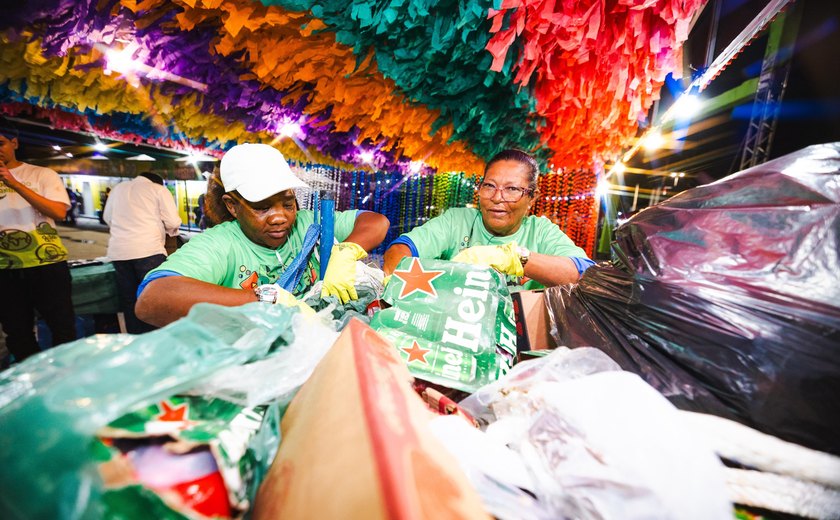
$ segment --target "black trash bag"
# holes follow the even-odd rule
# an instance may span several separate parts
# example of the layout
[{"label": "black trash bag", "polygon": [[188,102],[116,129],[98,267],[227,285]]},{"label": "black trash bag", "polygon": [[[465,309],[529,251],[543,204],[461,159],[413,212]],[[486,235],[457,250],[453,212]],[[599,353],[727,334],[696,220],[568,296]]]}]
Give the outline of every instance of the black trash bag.
[{"label": "black trash bag", "polygon": [[683,193],[641,212],[616,230],[615,260],[588,269],[577,285],[554,287],[545,291],[553,336],[558,345],[600,347],[626,370],[637,373],[680,408],[728,417],[759,430],[808,447],[840,455],[840,143],[814,146]]}]

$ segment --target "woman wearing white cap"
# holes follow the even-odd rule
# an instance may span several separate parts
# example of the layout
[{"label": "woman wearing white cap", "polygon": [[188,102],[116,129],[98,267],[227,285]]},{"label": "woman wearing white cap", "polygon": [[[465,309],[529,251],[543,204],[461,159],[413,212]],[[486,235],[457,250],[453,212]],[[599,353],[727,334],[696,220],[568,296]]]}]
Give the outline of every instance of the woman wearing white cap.
[{"label": "woman wearing white cap", "polygon": [[[262,144],[243,144],[232,147],[223,157],[220,167],[220,181],[224,191],[220,198],[225,213],[220,220],[227,220],[197,235],[173,254],[158,268],[148,274],[139,288],[136,314],[142,320],[161,327],[185,315],[195,303],[206,302],[234,306],[256,301],[266,301],[266,295],[258,288],[276,282],[302,248],[305,232],[314,221],[313,211],[298,210],[293,189],[308,186],[294,175],[280,152],[271,146]],[[354,286],[355,262],[381,243],[387,233],[389,222],[384,216],[371,212],[344,211],[335,213],[335,238],[341,243],[334,245],[325,277],[323,295],[336,295],[343,301],[356,298]],[[313,254],[300,281],[292,292],[299,297],[317,280],[320,267],[317,256]],[[272,294],[272,301],[291,302],[292,296],[280,289],[279,297]],[[212,185],[207,198],[212,199]]]}]

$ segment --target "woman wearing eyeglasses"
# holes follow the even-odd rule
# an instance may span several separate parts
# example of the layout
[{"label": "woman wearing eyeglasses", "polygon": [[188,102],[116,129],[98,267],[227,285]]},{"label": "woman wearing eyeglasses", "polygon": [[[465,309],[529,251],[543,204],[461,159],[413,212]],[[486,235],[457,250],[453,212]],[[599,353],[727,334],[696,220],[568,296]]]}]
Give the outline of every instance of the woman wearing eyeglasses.
[{"label": "woman wearing eyeglasses", "polygon": [[537,188],[538,166],[533,157],[519,150],[509,149],[496,154],[486,165],[484,177],[478,188],[479,209],[469,208],[454,208],[401,236],[391,244],[384,256],[384,272],[391,275],[401,259],[408,256],[456,261],[491,266],[508,276],[509,284],[526,289],[535,289],[577,281],[583,271],[593,263],[582,249],[574,244],[557,226],[545,217],[528,216]]}]

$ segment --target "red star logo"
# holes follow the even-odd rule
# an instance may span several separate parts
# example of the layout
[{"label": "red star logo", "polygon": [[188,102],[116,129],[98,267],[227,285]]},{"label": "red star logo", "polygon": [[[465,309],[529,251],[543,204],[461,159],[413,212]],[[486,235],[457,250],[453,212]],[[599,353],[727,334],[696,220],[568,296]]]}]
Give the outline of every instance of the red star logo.
[{"label": "red star logo", "polygon": [[408,270],[402,271],[398,270],[394,271],[393,276],[398,278],[404,282],[399,296],[400,300],[416,292],[422,292],[436,298],[437,293],[431,282],[446,272],[444,271],[425,271],[417,258],[412,258],[412,262]]},{"label": "red star logo", "polygon": [[403,347],[400,349],[409,355],[407,363],[414,361],[420,361],[424,364],[429,365],[425,357],[428,352],[430,352],[430,349],[423,349],[416,341],[412,341],[412,345],[411,348]]},{"label": "red star logo", "polygon": [[182,422],[186,420],[189,405],[185,403],[179,406],[174,407],[167,401],[162,401],[159,405],[162,411],[161,412],[156,419],[160,421],[175,421]]}]

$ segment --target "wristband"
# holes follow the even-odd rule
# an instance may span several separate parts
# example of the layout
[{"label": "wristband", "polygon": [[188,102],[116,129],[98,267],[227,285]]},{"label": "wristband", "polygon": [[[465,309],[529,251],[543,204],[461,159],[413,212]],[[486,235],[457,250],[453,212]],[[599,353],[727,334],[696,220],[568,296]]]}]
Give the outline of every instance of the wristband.
[{"label": "wristband", "polygon": [[523,246],[519,246],[516,248],[516,252],[519,257],[520,262],[523,268],[523,270],[528,261],[530,257],[531,251]]}]

